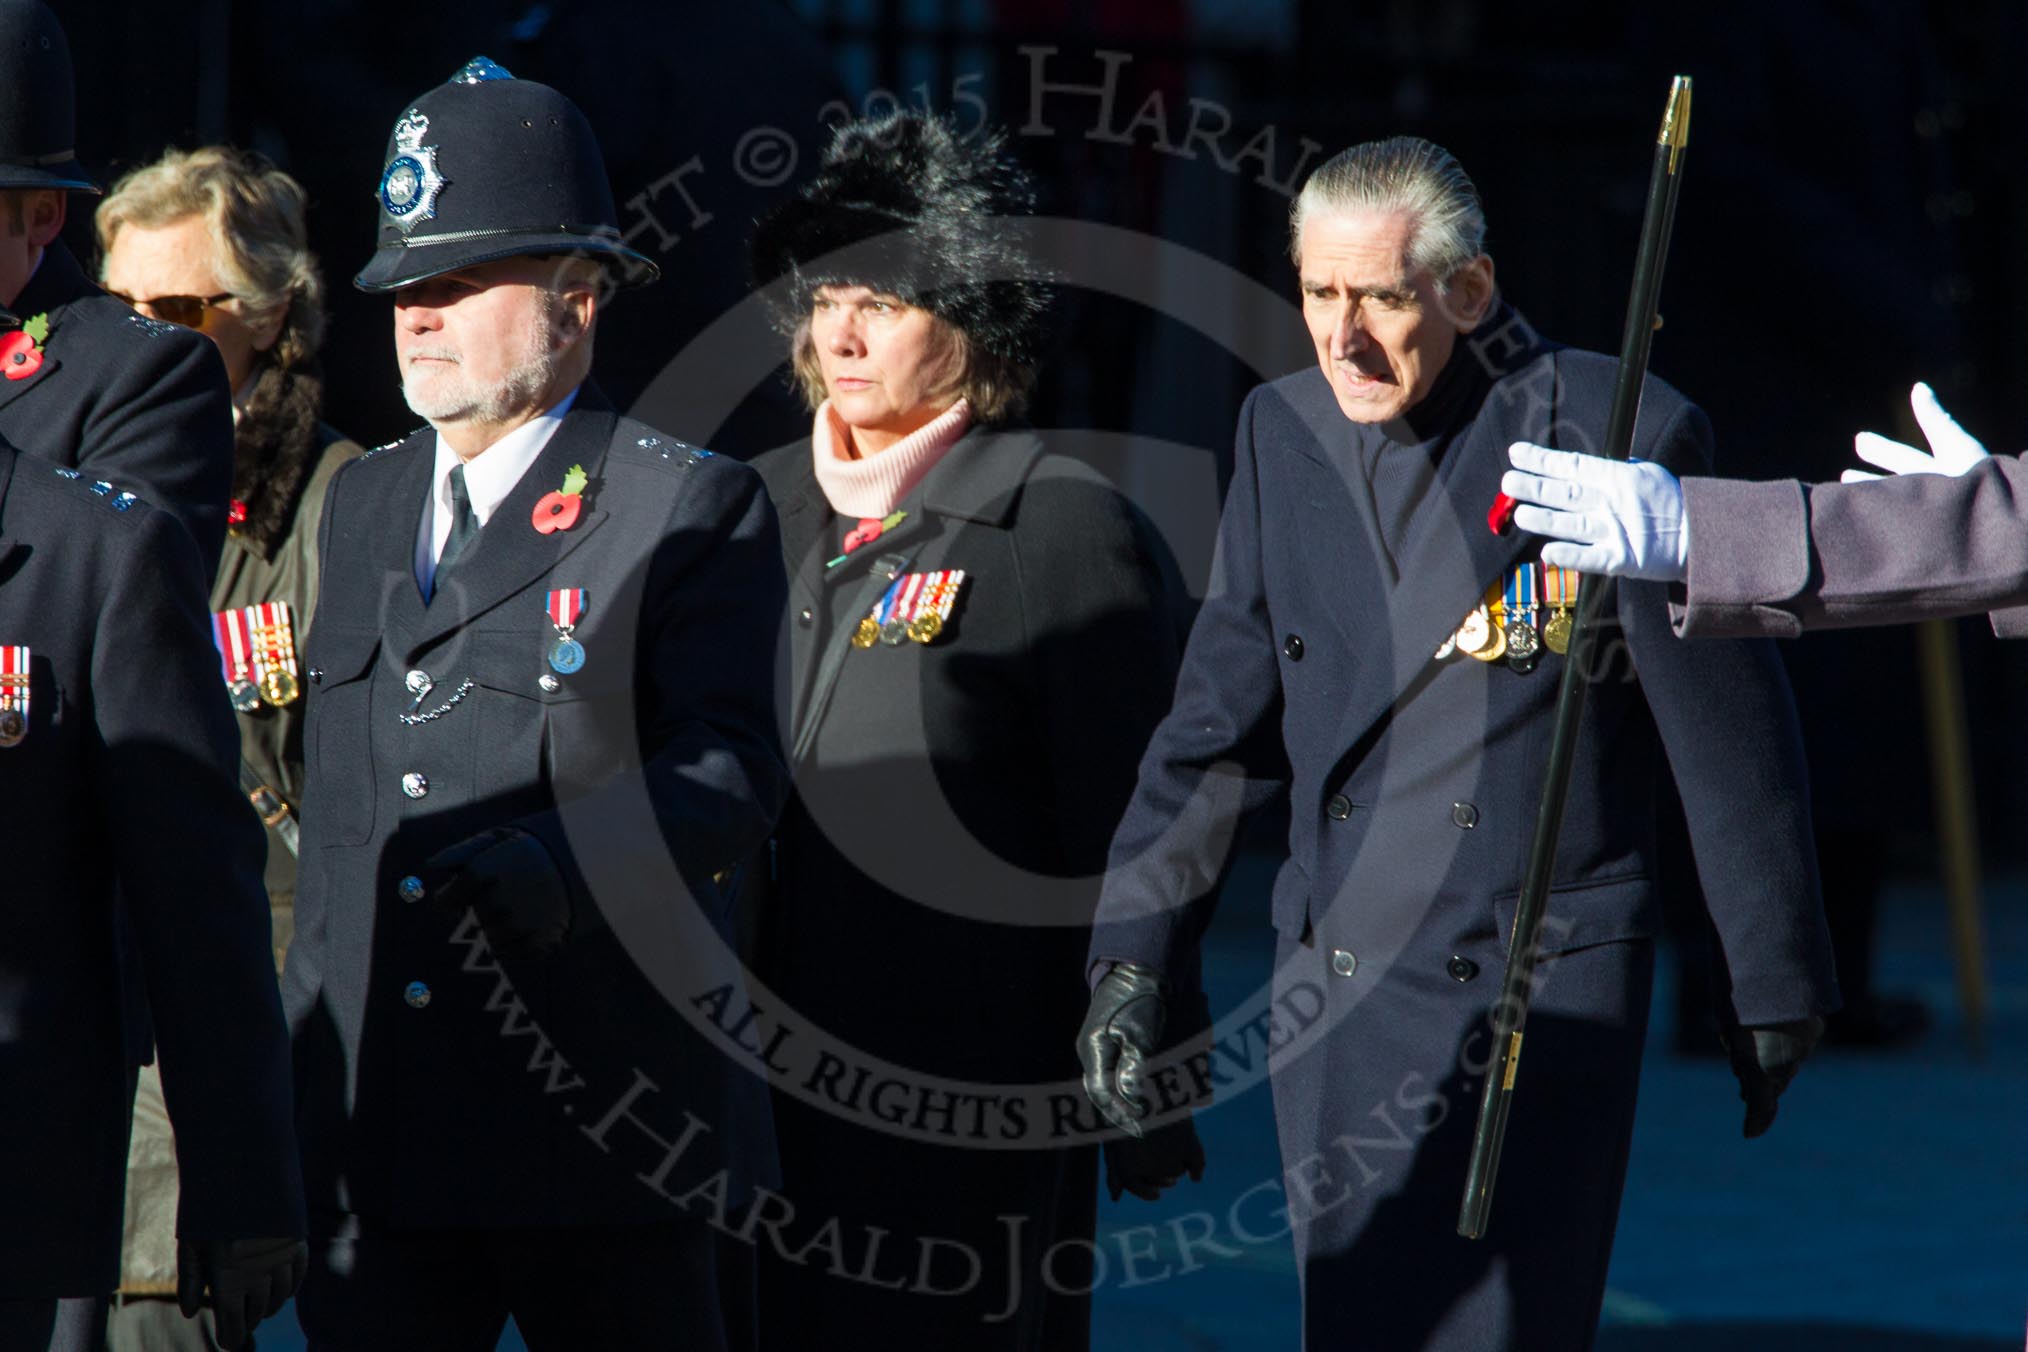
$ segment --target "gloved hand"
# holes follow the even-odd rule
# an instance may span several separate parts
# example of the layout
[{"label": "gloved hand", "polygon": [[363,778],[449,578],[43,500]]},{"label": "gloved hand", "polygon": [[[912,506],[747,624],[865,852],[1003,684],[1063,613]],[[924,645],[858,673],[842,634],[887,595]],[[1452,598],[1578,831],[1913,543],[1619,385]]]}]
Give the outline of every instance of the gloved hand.
[{"label": "gloved hand", "polygon": [[[1860,459],[1895,474],[1923,474],[1962,475],[1989,458],[1988,451],[1944,410],[1933,391],[1926,383],[1917,383],[1911,390],[1910,401],[1914,416],[1933,453],[1929,454],[1870,432],[1861,432],[1854,437],[1855,452]],[[1875,480],[1883,476],[1851,468],[1841,475],[1846,484]]]},{"label": "gloved hand", "polygon": [[571,925],[572,911],[568,890],[547,849],[537,838],[514,827],[489,829],[436,853],[422,867],[428,895],[440,903],[472,906],[494,953],[505,960],[528,960],[549,957],[559,949]]},{"label": "gloved hand", "polygon": [[253,1238],[226,1240],[178,1240],[178,1303],[185,1318],[195,1318],[204,1306],[207,1287],[220,1347],[237,1350],[246,1346],[259,1322],[279,1311],[297,1289],[307,1272],[308,1249],[303,1240],[291,1238]]},{"label": "gloved hand", "polygon": [[1106,1183],[1112,1200],[1118,1201],[1124,1190],[1145,1201],[1157,1201],[1164,1190],[1175,1185],[1186,1172],[1194,1183],[1202,1179],[1206,1158],[1190,1117],[1158,1126],[1138,1139],[1130,1137],[1110,1137],[1103,1142]]},{"label": "gloved hand", "polygon": [[1778,1024],[1731,1029],[1727,1038],[1729,1058],[1746,1108],[1742,1134],[1749,1139],[1765,1134],[1777,1115],[1777,1101],[1820,1039],[1826,1024],[1821,1017],[1812,1017]]},{"label": "gloved hand", "polygon": [[1622,462],[1516,442],[1509,447],[1509,459],[1517,468],[1503,474],[1501,490],[1521,503],[1513,519],[1524,530],[1556,538],[1542,552],[1543,562],[1588,573],[1662,581],[1682,581],[1688,574],[1689,530],[1679,481],[1660,465],[1638,460]]},{"label": "gloved hand", "polygon": [[1106,1119],[1133,1138],[1144,1136],[1139,1120],[1150,1108],[1139,1092],[1138,1077],[1142,1063],[1158,1049],[1166,1018],[1166,983],[1152,970],[1134,963],[1118,963],[1095,985],[1088,1011],[1078,1036],[1077,1050],[1083,1068],[1085,1092]]}]

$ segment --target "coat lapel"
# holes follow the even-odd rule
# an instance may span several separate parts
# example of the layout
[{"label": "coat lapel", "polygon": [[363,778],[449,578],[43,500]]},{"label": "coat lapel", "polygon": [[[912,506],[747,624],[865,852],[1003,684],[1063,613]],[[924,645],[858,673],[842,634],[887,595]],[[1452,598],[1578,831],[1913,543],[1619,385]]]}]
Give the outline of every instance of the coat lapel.
[{"label": "coat lapel", "polygon": [[[609,513],[597,507],[604,459],[612,438],[617,415],[588,386],[542,452],[495,511],[454,569],[439,579],[437,589],[405,649],[410,660],[448,634],[516,594],[547,573],[599,529]],[[585,510],[571,528],[544,535],[532,523],[533,508],[542,497],[560,486],[569,467],[582,464],[590,477]]]},{"label": "coat lapel", "polygon": [[[1434,653],[1495,580],[1534,549],[1536,538],[1513,527],[1496,536],[1486,521],[1507,465],[1506,446],[1515,439],[1547,440],[1557,400],[1543,397],[1543,385],[1556,379],[1553,355],[1544,354],[1524,368],[1495,383],[1440,468],[1428,509],[1417,517],[1402,557],[1399,581],[1387,594],[1382,622],[1393,669],[1381,679],[1359,683],[1359,694],[1346,706],[1335,745],[1351,749],[1383,715],[1437,669]],[[1371,497],[1366,484],[1355,477],[1350,487],[1356,497]]]}]

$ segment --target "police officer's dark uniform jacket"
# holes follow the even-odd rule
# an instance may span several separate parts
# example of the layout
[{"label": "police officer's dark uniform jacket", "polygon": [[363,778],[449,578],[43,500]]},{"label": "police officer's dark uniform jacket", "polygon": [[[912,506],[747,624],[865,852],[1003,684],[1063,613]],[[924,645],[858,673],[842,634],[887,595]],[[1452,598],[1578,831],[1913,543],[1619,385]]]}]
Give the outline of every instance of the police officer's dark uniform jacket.
[{"label": "police officer's dark uniform jacket", "polygon": [[[536,459],[457,558],[439,565],[426,600],[413,557],[430,503],[437,435],[428,429],[343,467],[330,484],[319,543],[324,579],[308,646],[307,764],[295,935],[282,983],[294,1037],[306,1180],[314,1210],[352,1213],[385,1229],[537,1228],[683,1221],[670,1197],[721,1175],[720,1204],[734,1206],[772,1171],[773,1145],[763,1082],[684,1018],[699,990],[658,990],[642,930],[709,959],[720,953],[729,902],[718,878],[764,839],[787,788],[775,722],[775,641],[784,595],[776,519],[756,473],[619,416],[587,381]],[[381,246],[358,284],[379,291],[495,257],[563,252],[622,253],[595,139],[568,99],[480,59],[419,100],[398,123],[383,178]],[[535,837],[568,898],[567,927],[549,957],[501,958],[465,904],[442,905],[432,856],[483,831],[510,826]],[[547,611],[554,593],[583,594],[571,632],[583,661],[552,663],[560,632]],[[561,490],[574,467],[586,476],[575,521],[534,521],[538,501]],[[686,1143],[676,1159],[650,1137]],[[714,971],[739,972],[727,949]],[[315,1269],[305,1297],[324,1299]]]},{"label": "police officer's dark uniform jacket", "polygon": [[[303,1208],[290,1115],[288,1064],[260,881],[262,831],[236,787],[237,735],[217,675],[196,551],[170,517],[133,498],[0,444],[0,646],[30,649],[29,709],[19,742],[0,746],[0,820],[7,822],[8,878],[0,911],[0,1102],[0,1300],[102,1294],[115,1287],[133,1065],[125,1035],[127,990],[146,989],[178,1145],[183,1188],[178,1232],[189,1239],[302,1234]],[[130,922],[115,935],[115,888]]]},{"label": "police officer's dark uniform jacket", "polygon": [[[1150,748],[1116,844],[1092,955],[1172,969],[1197,940],[1202,915],[1186,906],[1218,875],[1232,815],[1284,794],[1290,807],[1289,852],[1272,889],[1284,1038],[1313,1023],[1319,1031],[1277,1059],[1273,1081],[1311,1348],[1581,1348],[1591,1343],[1630,1135],[1657,926],[1654,844],[1658,777],[1670,774],[1679,790],[1741,1023],[1771,1024],[1833,1009],[1837,998],[1816,889],[1804,767],[1791,698],[1771,644],[1677,642],[1660,586],[1621,582],[1585,716],[1544,935],[1549,962],[1535,1003],[1489,1238],[1474,1244],[1454,1232],[1487,1035],[1535,817],[1562,658],[1546,651],[1531,674],[1436,651],[1494,582],[1536,553],[1540,541],[1486,524],[1513,439],[1568,445],[1603,429],[1616,365],[1599,355],[1535,344],[1509,311],[1460,344],[1427,401],[1438,424],[1379,451],[1392,471],[1427,454],[1434,469],[1404,527],[1391,526],[1356,446],[1378,430],[1353,427],[1314,368],[1255,389],[1243,407],[1212,585],[1188,644],[1174,705]],[[1710,429],[1700,410],[1652,378],[1641,405],[1633,453],[1681,472],[1710,463]]]},{"label": "police officer's dark uniform jacket", "polygon": [[[764,838],[785,787],[773,725],[773,638],[783,602],[776,527],[758,476],[736,462],[695,451],[616,414],[586,386],[548,445],[425,605],[412,566],[419,519],[429,493],[436,434],[427,430],[345,467],[332,483],[320,547],[325,579],[309,644],[308,789],[303,819],[296,934],[283,981],[296,1044],[308,1187],[314,1204],[415,1225],[531,1226],[673,1218],[670,1202],[634,1178],[655,1162],[651,1151],[621,1167],[578,1130],[625,1094],[637,1068],[659,1088],[640,1114],[667,1113],[672,1138],[689,1110],[712,1127],[682,1163],[685,1176],[727,1167],[743,1178],[767,1175],[772,1157],[759,1081],[698,1039],[638,970],[601,908],[635,901],[599,886],[638,875],[636,859],[668,857],[713,924],[726,920],[715,877]],[[569,882],[573,929],[554,959],[505,966],[513,997],[572,1074],[530,1073],[535,1034],[505,1032],[496,959],[477,955],[472,922],[403,886],[439,848],[506,822],[537,834]],[[583,589],[582,670],[558,676],[545,659],[557,636],[545,608],[551,588]],[[590,476],[583,515],[569,530],[538,533],[532,509],[577,464]]]}]

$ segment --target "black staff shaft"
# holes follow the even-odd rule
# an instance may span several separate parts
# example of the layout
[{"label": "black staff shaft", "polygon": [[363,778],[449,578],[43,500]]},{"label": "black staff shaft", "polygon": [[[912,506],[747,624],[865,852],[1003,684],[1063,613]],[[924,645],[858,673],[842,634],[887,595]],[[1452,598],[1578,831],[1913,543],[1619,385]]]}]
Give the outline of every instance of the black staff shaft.
[{"label": "black staff shaft", "polygon": [[[1580,589],[1573,634],[1560,682],[1544,788],[1512,933],[1502,992],[1492,1015],[1493,1045],[1474,1134],[1458,1228],[1459,1234],[1476,1240],[1486,1233],[1516,1081],[1544,919],[1589,684],[1592,678],[1597,624],[1611,580],[1600,577]],[[1680,183],[1689,122],[1691,80],[1678,75],[1672,85],[1655,154],[1622,342],[1617,379],[1601,454],[1621,461],[1629,458],[1653,332],[1657,326],[1657,303]]]}]

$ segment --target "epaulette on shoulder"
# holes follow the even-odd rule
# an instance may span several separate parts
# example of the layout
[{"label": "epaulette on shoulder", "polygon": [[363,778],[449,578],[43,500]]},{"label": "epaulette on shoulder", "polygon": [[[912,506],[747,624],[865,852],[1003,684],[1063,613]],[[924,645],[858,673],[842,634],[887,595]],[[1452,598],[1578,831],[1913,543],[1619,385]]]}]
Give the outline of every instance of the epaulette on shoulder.
[{"label": "epaulette on shoulder", "polygon": [[714,452],[679,440],[650,433],[637,438],[630,444],[620,443],[634,454],[628,457],[674,469],[690,469],[716,457]]},{"label": "epaulette on shoulder", "polygon": [[149,337],[154,338],[168,337],[185,330],[179,330],[178,326],[142,315],[137,312],[131,312],[125,316],[127,323]]},{"label": "epaulette on shoulder", "polygon": [[428,430],[428,425],[426,424],[392,441],[365,451],[358,458],[362,460],[371,459],[398,448],[410,442],[422,432]]},{"label": "epaulette on shoulder", "polygon": [[111,482],[102,480],[85,480],[79,470],[67,467],[57,467],[54,471],[57,477],[75,484],[80,491],[98,499],[110,510],[123,513],[130,511],[140,500],[134,493],[117,489]]}]

